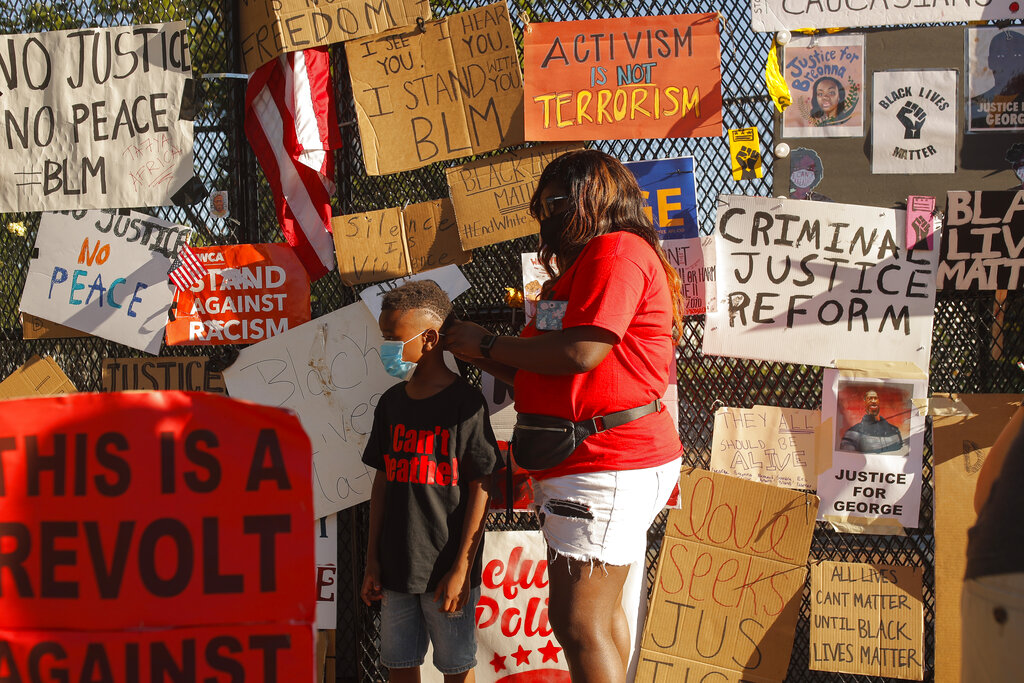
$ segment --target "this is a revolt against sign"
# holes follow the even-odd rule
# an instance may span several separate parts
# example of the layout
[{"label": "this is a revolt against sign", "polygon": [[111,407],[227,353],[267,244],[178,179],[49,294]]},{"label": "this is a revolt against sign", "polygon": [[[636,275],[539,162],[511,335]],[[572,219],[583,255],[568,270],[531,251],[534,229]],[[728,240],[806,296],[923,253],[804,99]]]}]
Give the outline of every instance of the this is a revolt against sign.
[{"label": "this is a revolt against sign", "polygon": [[310,443],[295,416],[279,410],[206,394],[177,392],[104,393],[5,401],[0,412],[0,433],[6,446],[0,454],[0,545],[4,550],[6,570],[0,574],[0,651],[7,680],[160,680],[166,677],[208,681],[230,670],[255,681],[313,680],[314,554],[311,500]]},{"label": "this is a revolt against sign", "polygon": [[708,314],[703,347],[705,353],[782,362],[831,366],[838,359],[909,361],[923,368],[928,368],[934,307],[937,251],[907,251],[903,211],[862,206],[771,198],[721,195],[715,239],[718,311]]},{"label": "this is a revolt against sign", "polygon": [[172,303],[173,289],[167,278],[171,245],[184,242],[189,230],[134,211],[126,216],[111,212],[82,211],[69,213],[43,213],[36,241],[37,257],[31,260],[21,302],[22,311],[153,354],[159,353],[168,310]]},{"label": "this is a revolt against sign", "polygon": [[193,177],[193,121],[181,118],[186,81],[191,77],[191,64],[186,40],[188,29],[183,21],[164,24],[82,29],[0,37],[0,89],[3,93],[4,127],[0,140],[0,212],[170,205],[172,195]]},{"label": "this is a revolt against sign", "polygon": [[345,44],[365,163],[368,174],[379,175],[414,169],[448,159],[470,156],[523,142],[522,112],[523,104],[522,77],[506,4],[495,3],[424,24],[423,30],[396,29]]},{"label": "this is a revolt against sign", "polygon": [[942,241],[940,262],[938,266],[937,285],[938,289],[973,290],[1016,290],[1024,286],[1021,270],[1024,266],[1024,190],[1011,191],[948,191],[947,196],[946,227]]}]

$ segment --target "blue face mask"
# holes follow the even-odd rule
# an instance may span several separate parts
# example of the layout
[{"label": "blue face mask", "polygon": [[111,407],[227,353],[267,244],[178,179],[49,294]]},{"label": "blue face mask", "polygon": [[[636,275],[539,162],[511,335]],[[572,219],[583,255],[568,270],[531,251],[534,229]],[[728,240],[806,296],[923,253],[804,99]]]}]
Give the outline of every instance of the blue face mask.
[{"label": "blue face mask", "polygon": [[379,351],[382,364],[385,370],[389,375],[401,379],[408,379],[415,370],[417,363],[403,360],[404,346],[408,343],[420,337],[422,332],[405,341],[385,341],[380,344]]}]

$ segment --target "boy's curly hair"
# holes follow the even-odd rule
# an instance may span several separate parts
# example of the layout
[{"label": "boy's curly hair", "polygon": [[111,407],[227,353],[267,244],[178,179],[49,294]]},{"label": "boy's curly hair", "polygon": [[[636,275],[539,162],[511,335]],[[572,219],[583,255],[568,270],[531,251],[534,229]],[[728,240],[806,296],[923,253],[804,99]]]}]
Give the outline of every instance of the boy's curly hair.
[{"label": "boy's curly hair", "polygon": [[418,309],[428,311],[437,317],[439,321],[444,321],[452,311],[452,304],[448,296],[434,280],[417,280],[408,282],[384,294],[382,301],[382,310],[393,310],[402,311]]}]

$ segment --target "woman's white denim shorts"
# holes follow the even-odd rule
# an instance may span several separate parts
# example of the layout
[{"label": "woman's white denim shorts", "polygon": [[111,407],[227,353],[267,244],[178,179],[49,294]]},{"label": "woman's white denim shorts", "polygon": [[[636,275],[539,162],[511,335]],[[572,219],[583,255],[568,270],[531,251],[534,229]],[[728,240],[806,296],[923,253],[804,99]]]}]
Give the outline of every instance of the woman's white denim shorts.
[{"label": "woman's white denim shorts", "polygon": [[570,475],[534,481],[534,507],[541,520],[541,528],[550,551],[581,561],[595,561],[616,566],[629,565],[644,557],[647,546],[647,530],[664,506],[679,478],[681,463],[681,457],[661,466],[646,469],[596,472]]}]

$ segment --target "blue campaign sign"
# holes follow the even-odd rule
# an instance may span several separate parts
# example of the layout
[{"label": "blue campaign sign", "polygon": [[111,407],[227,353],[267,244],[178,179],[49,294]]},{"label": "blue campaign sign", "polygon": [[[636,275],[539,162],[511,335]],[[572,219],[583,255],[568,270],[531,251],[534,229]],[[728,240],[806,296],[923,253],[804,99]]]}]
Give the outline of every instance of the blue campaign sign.
[{"label": "blue campaign sign", "polygon": [[634,174],[647,201],[648,207],[647,211],[662,239],[696,238],[699,234],[693,156],[667,159],[627,162],[625,166]]}]

